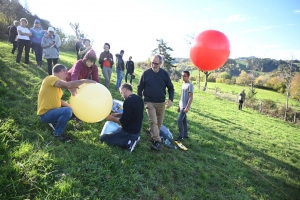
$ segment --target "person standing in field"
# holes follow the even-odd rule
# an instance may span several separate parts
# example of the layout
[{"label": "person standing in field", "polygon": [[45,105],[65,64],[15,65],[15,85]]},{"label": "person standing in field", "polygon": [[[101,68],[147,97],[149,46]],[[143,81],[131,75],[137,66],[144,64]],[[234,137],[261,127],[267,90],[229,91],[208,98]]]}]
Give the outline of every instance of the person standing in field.
[{"label": "person standing in field", "polygon": [[151,68],[145,70],[140,78],[137,88],[138,88],[138,94],[140,97],[144,96],[145,109],[149,118],[150,124],[150,128],[152,132],[152,143],[151,149],[159,151],[161,150],[161,139],[159,134],[161,126],[162,126],[165,112],[166,88],[168,89],[168,93],[169,95],[167,107],[168,108],[172,106],[174,95],[174,88],[169,75],[165,70],[160,67],[163,65],[163,60],[162,56],[157,54],[152,57],[151,62]]},{"label": "person standing in field", "polygon": [[110,84],[110,80],[112,72],[112,67],[114,63],[113,59],[113,55],[110,52],[110,47],[109,43],[105,43],[103,49],[104,47],[104,52],[101,53],[99,57],[99,63],[102,70],[102,75],[103,73],[104,79],[105,79],[104,84],[107,89],[109,89]]},{"label": "person standing in field", "polygon": [[[94,80],[84,79],[67,82],[65,80],[67,76],[68,71],[65,66],[60,64],[56,64],[53,68],[53,74],[46,77],[43,81],[39,91],[38,98],[37,114],[40,118],[41,122],[45,123],[49,123],[50,126],[54,128],[54,136],[59,140],[63,142],[69,142],[71,139],[63,135],[63,133],[66,127],[68,122],[72,117],[72,109],[70,105],[66,102],[61,99],[63,94],[62,88],[71,89],[77,88],[79,86],[85,83],[96,83]],[[56,123],[56,126],[52,125]]]},{"label": "person standing in field", "polygon": [[32,35],[32,34],[28,28],[26,27],[28,23],[27,19],[25,18],[21,18],[20,21],[20,26],[17,27],[18,35],[18,53],[16,57],[16,63],[20,63],[21,57],[22,57],[22,53],[25,46],[25,64],[29,64],[29,57],[30,47],[31,43],[30,38]]},{"label": "person standing in field", "polygon": [[130,76],[130,84],[132,84],[132,77],[134,73],[134,62],[132,60],[132,56],[130,56],[129,59],[130,60],[126,62],[126,70],[125,81],[127,84],[127,77],[129,73]]},{"label": "person standing in field", "polygon": [[32,47],[35,53],[37,65],[38,67],[42,67],[42,57],[43,49],[41,45],[42,39],[45,33],[45,32],[41,26],[41,24],[40,20],[36,19],[34,22],[34,28],[33,26],[30,30],[32,34],[31,41],[32,43]]},{"label": "person standing in field", "polygon": [[123,77],[123,72],[125,68],[124,63],[123,57],[124,53],[124,50],[122,50],[121,49],[120,54],[116,54],[116,69],[117,77],[116,86],[116,90],[118,90],[121,85]]},{"label": "person standing in field", "polygon": [[61,40],[58,34],[56,34],[54,29],[53,27],[49,27],[47,33],[44,34],[41,45],[43,49],[44,58],[47,59],[48,70],[48,74],[51,75],[52,75],[52,62],[54,66],[56,64],[57,64],[59,57],[59,48],[61,44]]},{"label": "person standing in field", "polygon": [[242,110],[242,107],[245,100],[246,94],[245,95],[245,90],[243,89],[238,95],[239,106],[238,107],[239,110]]},{"label": "person standing in field", "polygon": [[79,53],[79,49],[83,47],[82,40],[82,38],[78,38],[77,43],[76,41],[75,47],[77,58],[78,61],[80,59],[80,55],[77,53]]},{"label": "person standing in field", "polygon": [[17,37],[18,35],[17,26],[21,25],[20,24],[20,22],[16,20],[14,20],[13,25],[10,26],[9,31],[9,42],[13,44],[13,47],[11,53],[14,54],[16,49],[17,49],[18,45],[18,37]]},{"label": "person standing in field", "polygon": [[181,96],[178,108],[177,110],[179,113],[177,121],[178,125],[179,132],[178,141],[183,141],[184,138],[189,138],[188,132],[187,119],[187,114],[191,106],[193,99],[193,95],[194,89],[193,84],[189,81],[190,75],[189,71],[183,71],[182,74],[182,79],[184,83],[182,85],[182,89]]},{"label": "person standing in field", "polygon": [[91,49],[92,49],[92,47],[90,43],[90,40],[88,39],[84,39],[83,41],[84,47],[81,47],[79,50],[78,55],[79,55],[81,59],[83,59],[86,53]]}]

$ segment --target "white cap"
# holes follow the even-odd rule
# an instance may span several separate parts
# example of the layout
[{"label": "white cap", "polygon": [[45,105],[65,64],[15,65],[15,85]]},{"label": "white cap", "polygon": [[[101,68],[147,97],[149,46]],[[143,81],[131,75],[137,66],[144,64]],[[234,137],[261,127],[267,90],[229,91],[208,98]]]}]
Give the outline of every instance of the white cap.
[{"label": "white cap", "polygon": [[48,27],[48,32],[55,32],[53,27]]}]

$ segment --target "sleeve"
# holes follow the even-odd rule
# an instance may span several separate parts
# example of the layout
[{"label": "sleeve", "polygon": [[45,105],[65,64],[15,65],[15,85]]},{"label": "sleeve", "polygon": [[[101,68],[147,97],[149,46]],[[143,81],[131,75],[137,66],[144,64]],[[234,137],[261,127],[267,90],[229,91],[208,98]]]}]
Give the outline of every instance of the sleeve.
[{"label": "sleeve", "polygon": [[138,84],[137,89],[138,96],[142,97],[142,92],[144,89],[144,73],[146,72],[143,72],[142,76],[141,76]]},{"label": "sleeve", "polygon": [[167,80],[168,78],[167,82],[167,86],[169,95],[169,98],[172,102],[174,98],[174,87],[169,76],[167,72],[166,71]]},{"label": "sleeve", "polygon": [[189,87],[188,91],[189,93],[193,93],[194,92],[194,88],[193,84],[190,84]]},{"label": "sleeve", "polygon": [[112,58],[111,63],[111,67],[114,63],[113,58],[113,56],[110,52],[111,60]]},{"label": "sleeve", "polygon": [[98,71],[98,66],[96,65],[93,66],[92,76],[92,80],[96,81],[96,82],[100,83]]},{"label": "sleeve", "polygon": [[56,38],[57,36],[55,44],[58,49],[61,45],[61,40],[58,34],[56,34]]},{"label": "sleeve", "polygon": [[48,44],[47,43],[47,39],[43,36],[41,44],[42,48],[47,48],[51,46]]},{"label": "sleeve", "polygon": [[80,62],[82,62],[80,59],[79,62],[78,60],[72,68],[74,68],[73,72],[71,74],[71,81],[78,80],[79,80],[79,76],[81,69]]},{"label": "sleeve", "polygon": [[128,69],[128,62],[130,61],[127,61],[126,64],[125,68],[126,68],[127,71]]}]

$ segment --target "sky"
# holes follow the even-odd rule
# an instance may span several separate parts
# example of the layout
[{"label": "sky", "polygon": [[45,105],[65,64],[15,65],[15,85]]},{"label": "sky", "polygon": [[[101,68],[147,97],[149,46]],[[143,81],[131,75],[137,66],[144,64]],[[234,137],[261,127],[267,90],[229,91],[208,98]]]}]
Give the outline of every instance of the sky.
[{"label": "sky", "polygon": [[92,45],[98,57],[103,50],[103,43],[108,42],[111,46],[110,52],[114,54],[119,53],[122,48],[125,52],[124,57],[126,61],[130,55],[133,61],[145,61],[151,55],[151,51],[157,47],[156,39],[161,39],[175,51],[169,52],[173,58],[189,58],[190,52],[190,47],[186,41],[189,36],[195,36],[206,30],[218,30],[226,35],[230,43],[230,58],[253,56],[261,58],[267,58],[287,60],[294,59],[300,60],[300,0],[190,0],[79,0],[53,0],[49,1],[33,0],[19,0],[23,5],[27,4],[30,12],[43,19],[49,20],[52,26],[59,27],[67,34],[75,34],[69,24],[77,21],[80,25],[80,29],[93,41]]}]

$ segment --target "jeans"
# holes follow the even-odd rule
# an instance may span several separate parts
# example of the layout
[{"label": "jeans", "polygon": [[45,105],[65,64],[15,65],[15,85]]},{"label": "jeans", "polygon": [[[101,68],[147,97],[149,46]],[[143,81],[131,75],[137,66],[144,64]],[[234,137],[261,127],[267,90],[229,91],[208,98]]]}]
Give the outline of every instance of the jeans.
[{"label": "jeans", "polygon": [[128,73],[130,76],[130,84],[132,84],[132,74],[134,73],[126,71],[125,77],[125,81],[127,84],[127,79]]},{"label": "jeans", "polygon": [[57,64],[58,60],[58,58],[49,58],[51,59],[47,59],[48,69],[48,74],[51,75],[52,75],[52,63],[53,61],[53,65]]},{"label": "jeans", "polygon": [[179,137],[183,138],[184,137],[188,137],[188,133],[187,120],[187,116],[185,112],[184,113],[184,108],[180,110],[177,121],[178,125],[179,133]]},{"label": "jeans", "polygon": [[117,131],[111,132],[104,134],[100,135],[100,139],[101,141],[106,143],[110,145],[113,145],[122,147],[126,147],[130,139],[131,140],[137,140],[140,134],[141,133],[134,134],[130,134],[126,132],[121,128],[120,127]]},{"label": "jeans", "polygon": [[11,53],[14,54],[16,50],[18,47],[18,41],[14,41],[12,42],[13,46]]},{"label": "jeans", "polygon": [[153,141],[157,141],[161,142],[160,134],[159,136],[161,125],[162,127],[165,111],[165,102],[160,103],[156,103],[146,102],[145,104],[146,112],[149,118],[150,124],[150,128],[152,132],[152,137]]},{"label": "jeans", "polygon": [[29,64],[29,56],[31,41],[29,40],[18,39],[18,53],[16,58],[16,62],[19,63],[20,63],[20,62],[22,55],[23,49],[25,46],[25,64]]},{"label": "jeans", "polygon": [[42,45],[38,43],[34,43],[33,41],[32,46],[32,47],[35,53],[36,59],[38,65],[41,65],[42,61],[42,56],[43,50],[41,46]]},{"label": "jeans", "polygon": [[69,120],[71,119],[72,115],[72,109],[68,107],[60,107],[62,108],[58,108],[47,111],[46,113],[40,116],[41,122],[46,123],[57,123],[55,127],[55,131],[54,132],[56,136],[61,136],[66,127]]},{"label": "jeans", "polygon": [[103,74],[105,81],[104,79],[104,84],[107,89],[109,89],[111,75],[112,73],[112,68],[110,67],[105,67],[103,66],[102,70],[102,74]]},{"label": "jeans", "polygon": [[120,88],[122,81],[123,75],[123,71],[118,69],[116,69],[117,76],[116,89],[118,90]]}]

